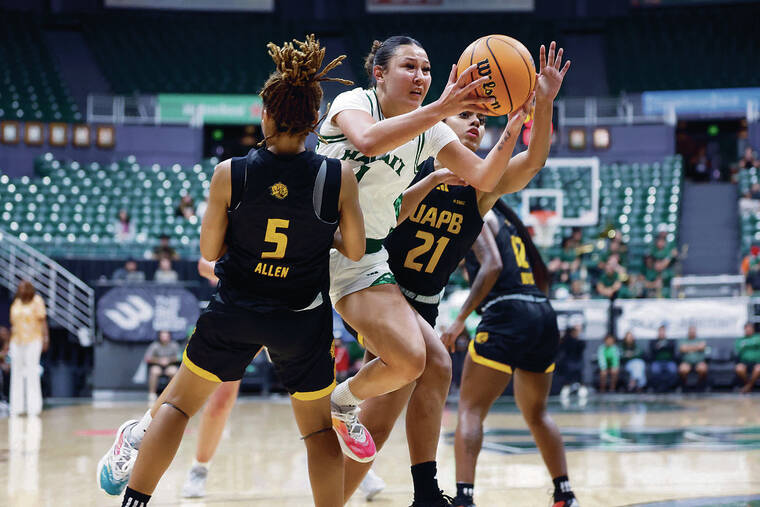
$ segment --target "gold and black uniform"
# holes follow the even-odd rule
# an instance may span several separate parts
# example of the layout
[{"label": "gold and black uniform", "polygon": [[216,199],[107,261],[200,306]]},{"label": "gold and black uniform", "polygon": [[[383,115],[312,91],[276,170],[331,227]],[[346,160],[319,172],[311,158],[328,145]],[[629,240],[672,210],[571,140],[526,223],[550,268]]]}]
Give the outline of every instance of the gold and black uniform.
[{"label": "gold and black uniform", "polygon": [[[559,340],[556,315],[549,301],[536,285],[524,243],[513,224],[507,221],[499,211],[499,202],[494,208],[500,223],[496,241],[501,257],[503,268],[494,286],[478,308],[482,318],[478,326],[475,339],[470,342],[469,353],[474,362],[510,374],[517,368],[535,372],[553,372]],[[471,250],[464,259],[470,280],[474,280],[481,266]]]},{"label": "gold and black uniform", "polygon": [[220,282],[207,308],[201,315],[185,353],[185,362],[190,369],[209,380],[230,381],[242,378],[245,368],[263,345],[267,347],[279,378],[291,394],[300,399],[316,399],[329,393],[334,386],[332,311],[329,296],[329,253],[338,224],[338,201],[340,192],[341,168],[339,161],[305,151],[293,156],[278,156],[263,148],[231,160],[231,197],[225,241],[228,250],[215,266],[215,273]]}]

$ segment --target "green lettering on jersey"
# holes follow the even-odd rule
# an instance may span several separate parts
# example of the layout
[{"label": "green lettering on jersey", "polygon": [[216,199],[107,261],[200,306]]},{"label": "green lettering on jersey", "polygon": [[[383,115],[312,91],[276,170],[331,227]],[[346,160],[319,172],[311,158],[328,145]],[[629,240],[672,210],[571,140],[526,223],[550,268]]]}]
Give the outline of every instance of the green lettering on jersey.
[{"label": "green lettering on jersey", "polygon": [[365,165],[360,166],[359,170],[355,173],[356,179],[357,179],[357,183],[360,182],[363,177],[370,168],[370,166],[365,164]]}]

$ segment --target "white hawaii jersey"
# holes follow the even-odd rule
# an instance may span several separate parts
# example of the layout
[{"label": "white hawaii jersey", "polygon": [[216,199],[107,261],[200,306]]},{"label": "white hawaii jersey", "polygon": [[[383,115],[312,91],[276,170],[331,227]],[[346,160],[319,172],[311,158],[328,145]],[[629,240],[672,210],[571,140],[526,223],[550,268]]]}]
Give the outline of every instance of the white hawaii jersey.
[{"label": "white hawaii jersey", "polygon": [[384,119],[378,103],[377,95],[374,89],[358,88],[339,94],[332,104],[327,116],[320,129],[320,134],[327,142],[318,144],[317,153],[349,162],[357,178],[359,191],[359,200],[364,217],[367,238],[383,240],[396,224],[396,211],[394,203],[412,181],[420,164],[430,157],[436,157],[441,148],[458,139],[456,135],[444,122],[439,122],[416,138],[385,154],[372,157],[365,156],[347,139],[338,126],[332,123],[332,118],[338,113],[345,110],[358,110],[365,111],[378,121]]}]

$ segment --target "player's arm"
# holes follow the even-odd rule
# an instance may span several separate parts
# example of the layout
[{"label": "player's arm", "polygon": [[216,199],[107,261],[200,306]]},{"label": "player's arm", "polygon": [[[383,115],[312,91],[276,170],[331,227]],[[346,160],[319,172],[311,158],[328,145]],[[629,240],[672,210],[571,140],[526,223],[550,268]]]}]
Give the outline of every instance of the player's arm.
[{"label": "player's arm", "polygon": [[507,126],[499,140],[484,159],[481,158],[457,141],[448,142],[438,153],[437,159],[443,166],[447,167],[474,187],[485,192],[490,192],[494,190],[497,184],[505,174],[515,147],[518,136],[526,115],[525,108],[521,108],[510,116]]},{"label": "player's arm", "polygon": [[392,150],[415,138],[445,118],[465,110],[483,111],[485,103],[490,102],[489,98],[477,98],[473,91],[488,80],[488,76],[482,77],[468,84],[465,83],[478,65],[474,64],[467,69],[457,79],[456,67],[452,68],[448,83],[440,98],[433,103],[410,112],[378,121],[374,120],[370,114],[363,110],[349,109],[338,112],[332,119],[351,143],[366,156],[377,156]]},{"label": "player's arm", "polygon": [[365,253],[366,239],[363,216],[358,199],[358,186],[354,173],[346,162],[342,162],[341,169],[341,188],[339,198],[339,227],[335,235],[333,246],[344,255],[354,261],[360,260]]},{"label": "player's arm", "polygon": [[501,258],[494,235],[488,224],[484,224],[483,229],[473,245],[472,250],[480,264],[480,268],[475,278],[471,283],[471,289],[455,320],[441,336],[442,341],[449,351],[454,352],[457,338],[465,328],[465,322],[468,316],[472,313],[488,294],[496,282],[502,269],[502,263]]},{"label": "player's arm", "polygon": [[397,225],[401,223],[410,216],[431,190],[441,184],[458,185],[462,185],[467,184],[458,176],[447,169],[440,169],[434,171],[421,180],[404,191],[397,219]]},{"label": "player's arm", "polygon": [[217,261],[224,253],[226,249],[224,242],[228,222],[227,213],[231,197],[231,161],[228,159],[218,164],[211,179],[207,209],[202,221],[200,240],[200,249],[202,257],[210,261]]}]

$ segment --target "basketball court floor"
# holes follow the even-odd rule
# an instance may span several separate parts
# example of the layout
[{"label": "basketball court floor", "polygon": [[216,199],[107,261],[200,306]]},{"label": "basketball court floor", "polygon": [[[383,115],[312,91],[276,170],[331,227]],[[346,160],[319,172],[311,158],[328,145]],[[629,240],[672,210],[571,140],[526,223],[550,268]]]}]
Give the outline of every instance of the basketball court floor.
[{"label": "basketball court floor", "polygon": [[[593,397],[585,401],[574,398],[565,406],[554,400],[550,409],[564,436],[568,452],[569,476],[583,507],[649,504],[661,506],[760,506],[760,394],[748,396],[724,395],[619,396]],[[126,419],[140,416],[147,408],[145,401],[68,403],[49,405],[40,418],[0,418],[0,506],[118,506],[121,500],[102,494],[95,486],[96,463],[111,444],[117,427]],[[210,472],[207,497],[202,500],[182,500],[179,492],[194,455],[199,418],[192,419],[176,459],[157,488],[151,506],[256,506],[301,507],[311,505],[304,447],[299,438],[286,397],[273,398],[245,398],[238,401]],[[510,398],[503,398],[489,416],[476,479],[477,506],[550,506],[551,482],[519,413]],[[389,486],[370,503],[376,506],[406,506],[411,503],[412,489],[402,420],[373,467]],[[456,420],[456,405],[447,408],[439,451],[439,481],[448,493],[455,492],[453,436]],[[358,493],[347,505],[354,506],[368,505]]]}]

